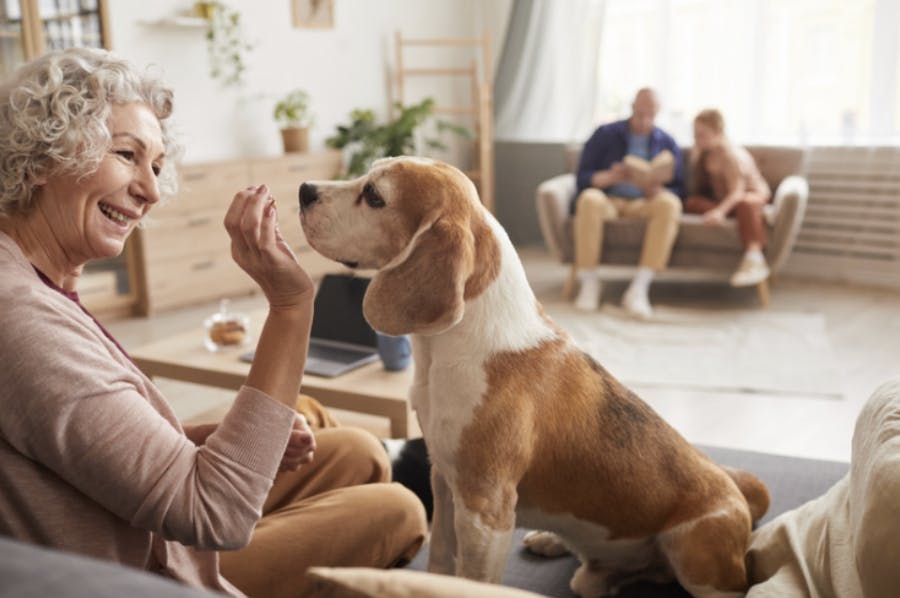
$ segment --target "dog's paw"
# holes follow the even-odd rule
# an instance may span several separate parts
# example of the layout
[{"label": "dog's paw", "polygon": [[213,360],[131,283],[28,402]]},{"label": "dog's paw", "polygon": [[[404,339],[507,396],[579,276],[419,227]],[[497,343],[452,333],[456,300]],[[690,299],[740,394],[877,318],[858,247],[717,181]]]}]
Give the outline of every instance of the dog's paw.
[{"label": "dog's paw", "polygon": [[567,554],[569,550],[558,536],[552,532],[542,531],[530,531],[524,536],[523,543],[528,550],[533,553],[541,556],[553,558]]},{"label": "dog's paw", "polygon": [[608,572],[604,570],[594,569],[582,564],[576,571],[570,582],[570,587],[573,592],[581,598],[599,598],[615,595],[618,591],[618,587],[611,587],[608,583]]}]

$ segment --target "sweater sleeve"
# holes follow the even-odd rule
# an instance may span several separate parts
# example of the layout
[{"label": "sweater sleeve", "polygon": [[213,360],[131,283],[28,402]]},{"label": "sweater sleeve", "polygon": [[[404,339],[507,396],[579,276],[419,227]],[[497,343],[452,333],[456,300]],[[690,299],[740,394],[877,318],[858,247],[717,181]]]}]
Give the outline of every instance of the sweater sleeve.
[{"label": "sweater sleeve", "polygon": [[11,446],[130,524],[201,549],[233,549],[247,544],[287,444],[295,413],[256,389],[244,387],[220,427],[199,448],[187,439],[176,423],[167,420],[147,398],[147,380],[122,361],[90,321],[67,312],[66,306],[41,303],[36,297],[23,297],[4,300],[8,307],[0,318],[4,333],[0,354],[4,365],[0,377],[0,434]]}]

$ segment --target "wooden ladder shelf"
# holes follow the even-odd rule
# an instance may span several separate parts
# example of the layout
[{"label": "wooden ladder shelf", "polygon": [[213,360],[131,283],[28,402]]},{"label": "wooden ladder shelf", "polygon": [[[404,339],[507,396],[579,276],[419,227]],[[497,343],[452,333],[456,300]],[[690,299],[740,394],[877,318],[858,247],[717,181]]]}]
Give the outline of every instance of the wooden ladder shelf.
[{"label": "wooden ladder shelf", "polygon": [[[474,156],[472,168],[466,170],[466,174],[472,179],[476,186],[483,204],[493,213],[495,204],[494,197],[493,95],[489,37],[486,33],[482,37],[470,38],[441,38],[421,39],[405,38],[399,30],[396,34],[396,81],[398,101],[403,105],[407,79],[417,77],[443,77],[468,78],[471,86],[471,104],[443,105],[436,100],[435,114],[470,117],[474,130]],[[473,47],[476,57],[468,67],[409,68],[405,66],[404,51],[416,48],[443,46]]]}]

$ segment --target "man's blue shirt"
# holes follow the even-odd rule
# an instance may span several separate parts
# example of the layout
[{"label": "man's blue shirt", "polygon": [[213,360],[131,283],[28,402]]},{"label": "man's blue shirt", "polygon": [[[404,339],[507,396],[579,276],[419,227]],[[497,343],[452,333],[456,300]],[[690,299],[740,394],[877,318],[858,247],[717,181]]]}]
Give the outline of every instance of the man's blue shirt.
[{"label": "man's blue shirt", "polygon": [[[629,152],[629,143],[630,131],[627,119],[600,126],[585,144],[582,150],[576,175],[577,189],[569,207],[574,214],[575,199],[585,189],[591,186],[590,181],[591,177],[596,171],[609,169],[613,163],[621,161]],[[673,179],[665,186],[678,196],[683,198],[683,178],[681,153],[678,145],[673,138],[658,127],[654,127],[649,136],[649,158],[651,159],[663,150],[669,150],[675,158],[675,173]]]}]

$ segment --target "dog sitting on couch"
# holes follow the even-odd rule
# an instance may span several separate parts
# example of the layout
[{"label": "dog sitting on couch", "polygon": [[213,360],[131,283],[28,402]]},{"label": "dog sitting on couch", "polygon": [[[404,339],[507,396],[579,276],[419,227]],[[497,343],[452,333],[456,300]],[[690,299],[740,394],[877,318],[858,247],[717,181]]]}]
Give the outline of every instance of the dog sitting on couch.
[{"label": "dog sitting on couch", "polygon": [[301,222],[309,243],[318,253],[349,266],[377,270],[364,299],[365,316],[374,329],[389,335],[412,334],[415,373],[410,395],[431,457],[434,513],[428,570],[499,583],[515,526],[549,530],[582,562],[570,585],[582,597],[605,596],[633,579],[676,579],[694,596],[742,595],[747,588],[745,556],[753,521],[764,514],[770,501],[766,487],[751,474],[718,466],[693,447],[647,405],[583,351],[544,314],[529,285],[515,250],[502,227],[479,201],[474,185],[456,168],[437,161],[409,157],[378,160],[367,175],[351,181],[306,182],[300,188]]}]

